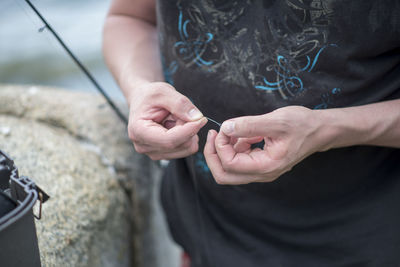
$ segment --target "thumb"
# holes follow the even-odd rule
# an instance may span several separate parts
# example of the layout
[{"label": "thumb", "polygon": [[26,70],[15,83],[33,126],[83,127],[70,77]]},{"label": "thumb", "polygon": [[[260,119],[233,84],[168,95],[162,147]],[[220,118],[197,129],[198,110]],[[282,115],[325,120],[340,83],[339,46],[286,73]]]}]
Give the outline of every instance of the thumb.
[{"label": "thumb", "polygon": [[199,110],[190,100],[190,99],[183,95],[178,92],[174,91],[166,97],[163,101],[164,102],[162,105],[165,109],[169,110],[174,116],[185,121],[196,121],[204,117],[202,113]]},{"label": "thumb", "polygon": [[261,115],[259,116],[250,116],[240,117],[228,120],[222,123],[221,127],[221,131],[225,134],[232,137],[250,137],[267,136],[267,130],[265,127],[266,122],[265,121],[265,116]]}]

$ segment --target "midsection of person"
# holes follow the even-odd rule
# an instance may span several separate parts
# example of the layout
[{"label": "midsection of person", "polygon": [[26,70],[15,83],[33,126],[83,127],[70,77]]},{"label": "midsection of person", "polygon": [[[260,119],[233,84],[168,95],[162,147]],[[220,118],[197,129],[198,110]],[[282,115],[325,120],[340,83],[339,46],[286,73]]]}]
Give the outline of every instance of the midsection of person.
[{"label": "midsection of person", "polygon": [[[216,1],[211,0],[187,1],[158,0],[156,8],[153,0],[114,0],[105,27],[105,56],[130,105],[129,135],[137,151],[154,159],[172,159],[163,180],[162,197],[172,234],[190,255],[194,267],[217,266],[397,266],[400,237],[397,233],[400,218],[396,204],[400,202],[400,168],[398,163],[400,142],[400,114],[399,43],[399,1],[288,0],[284,1]],[[223,122],[220,129],[206,120],[204,116]]]},{"label": "midsection of person", "polygon": [[[167,1],[159,0],[157,17],[164,75],[169,83],[192,100],[205,115],[222,122],[240,116],[264,114],[285,106],[298,105],[314,109],[327,109],[361,105],[398,98],[400,91],[399,19],[395,1],[380,3],[372,1]],[[394,163],[400,154],[398,149],[359,146],[337,149],[312,155],[272,183],[229,186],[217,185],[200,151],[185,161],[181,160],[172,167],[181,169],[175,177],[165,176],[164,186],[170,189],[163,200],[196,218],[205,230],[198,232],[198,226],[185,225],[186,218],[178,219],[173,208],[166,208],[172,220],[187,237],[179,241],[196,257],[209,257],[210,266],[344,266],[354,263],[363,266],[379,266],[384,262],[394,267],[394,249],[399,240],[390,243],[386,254],[377,254],[362,244],[367,240],[375,243],[381,237],[389,238],[390,234],[383,229],[396,225],[383,221],[376,223],[377,214],[388,220],[400,222],[393,209],[382,210],[389,203],[398,201],[400,167]],[[200,215],[192,198],[193,191],[200,191]],[[200,131],[200,143],[204,145],[206,131],[214,126],[209,124]],[[206,235],[200,250],[190,240],[203,240],[196,235]],[[380,16],[383,8],[389,16]],[[188,202],[193,206],[177,203]]]},{"label": "midsection of person", "polygon": [[167,81],[194,101],[205,114],[213,113],[218,116],[214,109],[222,109],[225,114],[217,118],[222,121],[238,115],[253,115],[266,113],[281,107],[292,105],[300,105],[313,109],[333,108],[360,105],[396,98],[400,84],[398,77],[400,56],[398,48],[400,42],[397,1],[387,1],[381,4],[374,1],[326,1],[318,0],[305,2],[299,1],[158,1],[158,24],[164,73]]}]

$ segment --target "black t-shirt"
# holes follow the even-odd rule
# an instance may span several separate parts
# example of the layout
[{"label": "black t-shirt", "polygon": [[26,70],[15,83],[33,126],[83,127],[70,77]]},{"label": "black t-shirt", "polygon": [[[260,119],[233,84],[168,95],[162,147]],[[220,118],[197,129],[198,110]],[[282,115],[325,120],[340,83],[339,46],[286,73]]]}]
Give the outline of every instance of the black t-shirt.
[{"label": "black t-shirt", "polygon": [[[267,113],[275,109],[290,105],[300,105],[313,109],[324,109],[354,106],[400,98],[400,1],[396,0],[285,0],[243,0],[239,1],[197,0],[159,0],[157,4],[157,20],[163,67],[166,80],[182,93],[190,98],[205,115],[221,122],[234,117]],[[324,266],[400,266],[400,149],[369,146],[353,146],[311,155],[272,183],[261,183],[237,186],[225,186],[216,184],[205,162],[202,150],[190,158],[172,161],[163,180],[162,199],[173,236],[191,256],[195,267]],[[200,134],[201,148],[204,144],[206,130],[214,125],[209,124]]]}]

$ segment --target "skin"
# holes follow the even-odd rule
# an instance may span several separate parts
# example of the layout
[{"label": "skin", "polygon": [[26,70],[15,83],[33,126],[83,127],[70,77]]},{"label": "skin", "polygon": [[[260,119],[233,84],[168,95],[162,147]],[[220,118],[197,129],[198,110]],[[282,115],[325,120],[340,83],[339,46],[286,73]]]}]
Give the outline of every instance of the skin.
[{"label": "skin", "polygon": [[[321,110],[312,110],[298,106],[288,106],[260,116],[250,116],[231,119],[223,123],[220,132],[210,131],[204,151],[205,158],[216,181],[220,184],[245,184],[253,182],[270,182],[275,180],[305,158],[313,153],[325,151],[334,148],[356,145],[374,145],[400,148],[400,100],[395,100],[355,107]],[[250,149],[251,144],[256,143],[262,140],[266,141],[263,149]]]},{"label": "skin", "polygon": [[178,92],[170,85],[164,82],[161,67],[155,23],[155,4],[153,0],[114,0],[112,4],[104,26],[104,33],[103,50],[106,61],[113,75],[120,86],[127,100],[130,110],[128,129],[129,136],[132,141],[137,152],[145,154],[154,160],[180,158],[188,156],[198,151],[198,132],[207,122],[203,115],[191,102],[188,98]]},{"label": "skin", "polygon": [[[298,106],[288,106],[263,115],[234,118],[224,122],[219,133],[211,130],[208,135],[204,153],[208,165],[217,183],[222,184],[245,184],[253,182],[270,182],[275,180],[305,158],[314,153],[334,148],[357,145],[374,145],[400,148],[400,99],[355,107],[321,110],[312,110]],[[189,100],[163,81],[157,38],[155,12],[155,4],[153,0],[113,0],[104,28],[104,54],[108,65],[126,97],[130,110],[128,132],[137,152],[147,154],[152,160],[180,158],[190,155],[198,151],[198,138],[197,133],[208,121]],[[251,149],[251,145],[262,140],[266,141],[263,149]]]}]

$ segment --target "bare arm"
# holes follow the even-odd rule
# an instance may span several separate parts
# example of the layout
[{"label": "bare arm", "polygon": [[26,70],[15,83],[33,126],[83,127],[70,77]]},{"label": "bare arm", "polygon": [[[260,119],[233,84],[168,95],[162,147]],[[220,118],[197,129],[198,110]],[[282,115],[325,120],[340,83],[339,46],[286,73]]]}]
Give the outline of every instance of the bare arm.
[{"label": "bare arm", "polygon": [[112,73],[122,90],[130,107],[128,132],[137,152],[147,154],[152,160],[180,158],[193,154],[198,150],[198,139],[197,132],[207,121],[189,99],[178,92],[170,85],[164,82],[161,67],[157,36],[155,14],[155,0],[113,0],[104,28],[103,49],[106,61]]},{"label": "bare arm", "polygon": [[326,110],[321,111],[321,120],[326,122],[326,127],[324,132],[321,137],[325,142],[325,149],[355,145],[372,145],[394,147],[400,148],[400,99],[355,107]]},{"label": "bare arm", "polygon": [[133,1],[125,0],[114,0],[108,13],[104,27],[103,50],[106,61],[113,75],[121,87],[125,96],[129,103],[135,87],[131,85],[147,82],[159,82],[163,81],[158,46],[155,15],[155,0],[137,0]]},{"label": "bare arm", "polygon": [[[374,145],[400,148],[400,100],[394,100],[354,107],[320,110],[312,110],[297,106],[288,106],[264,115],[233,118],[223,123],[220,133],[210,132],[204,152],[207,162],[217,182],[225,184],[241,184],[253,182],[269,182],[275,180],[305,158],[313,153],[334,148],[358,145]],[[261,140],[265,141],[264,149],[251,149],[251,144]],[[232,138],[239,140],[232,144]]]}]

